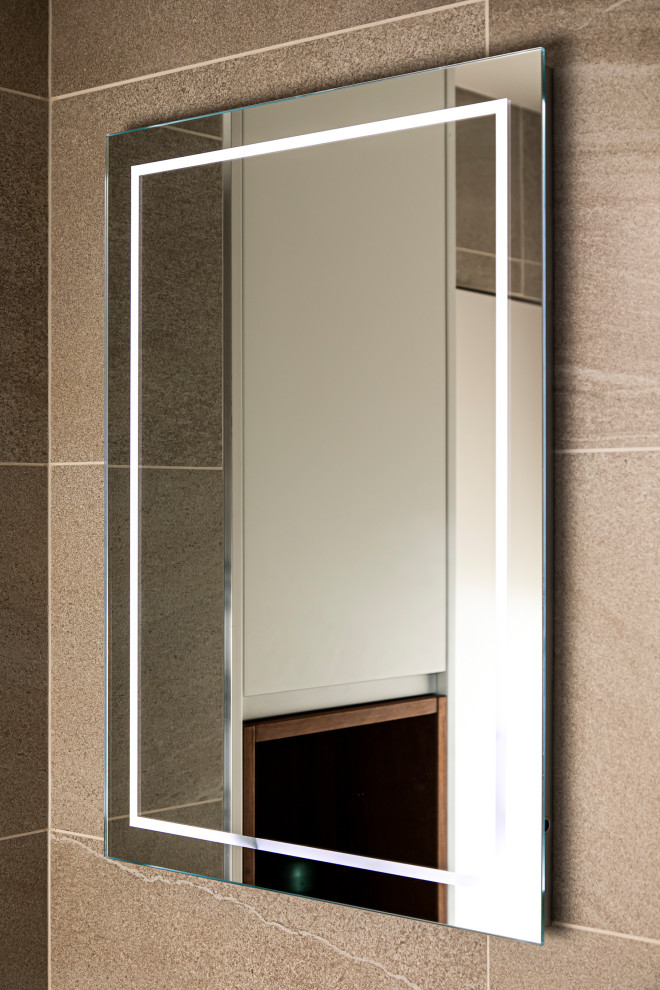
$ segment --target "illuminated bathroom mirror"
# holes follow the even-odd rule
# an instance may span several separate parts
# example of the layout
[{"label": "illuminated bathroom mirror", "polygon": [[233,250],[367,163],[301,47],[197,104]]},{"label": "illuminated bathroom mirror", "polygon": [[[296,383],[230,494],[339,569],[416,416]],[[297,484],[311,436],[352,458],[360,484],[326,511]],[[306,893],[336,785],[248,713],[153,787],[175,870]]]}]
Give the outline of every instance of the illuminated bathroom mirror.
[{"label": "illuminated bathroom mirror", "polygon": [[543,941],[547,862],[548,543],[548,301],[547,220],[548,104],[543,50],[539,49],[113,135],[107,139],[107,747],[106,856],[531,941]]}]

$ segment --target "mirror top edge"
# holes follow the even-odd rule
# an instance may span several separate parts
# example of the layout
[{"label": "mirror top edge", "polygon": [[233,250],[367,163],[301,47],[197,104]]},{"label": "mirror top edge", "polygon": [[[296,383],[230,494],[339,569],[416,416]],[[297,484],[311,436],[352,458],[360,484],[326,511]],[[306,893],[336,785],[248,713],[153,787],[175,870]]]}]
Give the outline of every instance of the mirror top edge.
[{"label": "mirror top edge", "polygon": [[461,62],[387,76],[341,86],[334,86],[324,90],[316,90],[300,94],[222,110],[161,122],[109,133],[104,136],[107,144],[112,137],[119,137],[134,133],[203,120],[241,111],[291,102],[307,97],[363,87],[390,80],[422,75],[434,72],[453,70],[483,63],[492,63],[523,55],[540,54],[542,100],[545,96],[546,52],[544,46],[537,47]]}]

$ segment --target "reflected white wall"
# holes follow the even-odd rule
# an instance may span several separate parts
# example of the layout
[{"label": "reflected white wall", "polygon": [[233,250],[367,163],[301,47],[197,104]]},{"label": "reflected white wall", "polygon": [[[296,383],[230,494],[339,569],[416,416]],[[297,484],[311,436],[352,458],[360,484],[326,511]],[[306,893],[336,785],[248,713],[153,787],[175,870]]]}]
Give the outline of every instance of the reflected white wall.
[{"label": "reflected white wall", "polygon": [[[435,686],[426,678],[445,668],[445,232],[443,186],[445,124],[243,162],[243,408],[244,696],[278,695],[281,701],[245,710],[286,713],[298,692],[333,688],[332,694],[305,695],[309,708],[360,702],[359,683],[392,681],[384,696],[376,687],[373,697],[423,693]],[[362,113],[371,119],[441,106],[438,77],[431,74],[391,81],[383,90],[365,86],[347,106],[344,92],[243,113],[244,140],[251,143],[289,132],[348,124]]]}]

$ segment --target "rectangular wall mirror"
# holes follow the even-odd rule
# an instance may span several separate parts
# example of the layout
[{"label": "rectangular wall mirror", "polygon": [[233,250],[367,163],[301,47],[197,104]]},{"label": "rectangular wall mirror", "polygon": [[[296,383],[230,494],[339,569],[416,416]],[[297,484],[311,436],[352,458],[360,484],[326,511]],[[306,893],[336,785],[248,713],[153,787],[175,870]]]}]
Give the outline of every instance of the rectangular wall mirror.
[{"label": "rectangular wall mirror", "polygon": [[106,856],[530,941],[543,942],[549,825],[547,752],[549,679],[548,440],[549,436],[548,95],[542,48],[112,135],[107,139],[107,398],[106,443],[107,679]]}]

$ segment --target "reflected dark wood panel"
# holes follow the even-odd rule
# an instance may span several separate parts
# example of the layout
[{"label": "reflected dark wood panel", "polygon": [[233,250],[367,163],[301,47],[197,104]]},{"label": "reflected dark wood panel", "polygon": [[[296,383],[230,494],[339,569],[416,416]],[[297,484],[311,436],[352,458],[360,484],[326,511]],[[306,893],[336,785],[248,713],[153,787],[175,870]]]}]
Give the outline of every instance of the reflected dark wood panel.
[{"label": "reflected dark wood panel", "polygon": [[[259,837],[438,868],[446,868],[446,697],[427,696],[249,722],[244,725],[244,833]],[[434,883],[245,849],[243,856],[244,883],[442,922],[446,921],[446,887]]]}]

